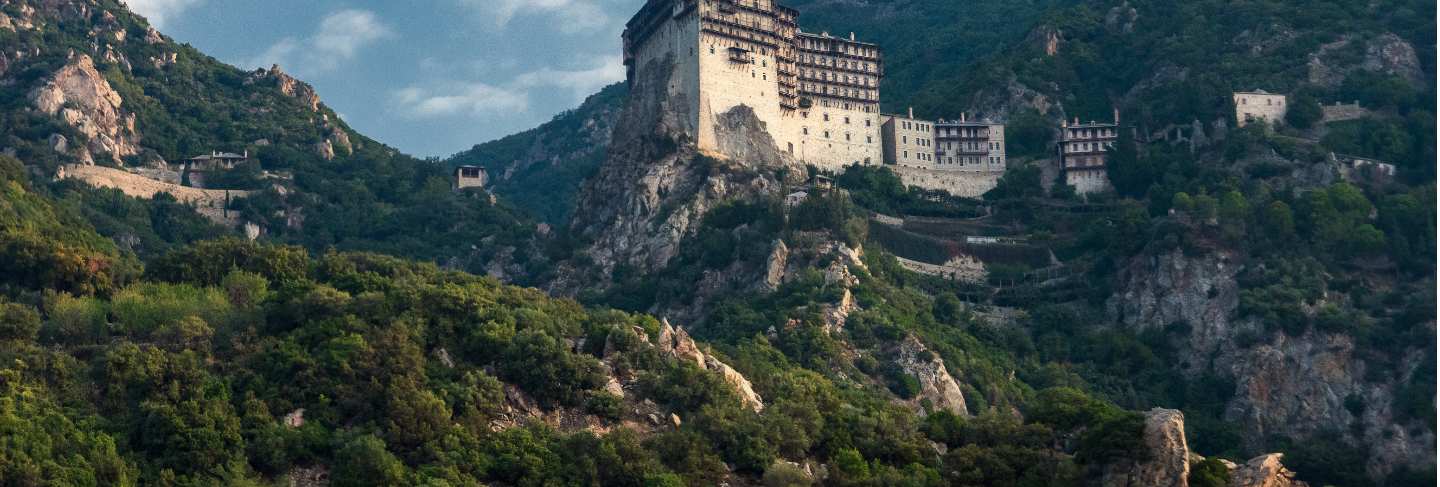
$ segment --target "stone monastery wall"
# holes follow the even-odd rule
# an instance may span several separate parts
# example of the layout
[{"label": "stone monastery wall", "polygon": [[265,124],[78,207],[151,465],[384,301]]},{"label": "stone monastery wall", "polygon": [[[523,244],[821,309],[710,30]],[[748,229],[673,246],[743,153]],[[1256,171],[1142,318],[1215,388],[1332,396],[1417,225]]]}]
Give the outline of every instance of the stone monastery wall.
[{"label": "stone monastery wall", "polygon": [[114,188],[129,196],[144,199],[153,199],[158,193],[169,193],[181,202],[195,206],[198,213],[218,223],[230,225],[234,225],[238,223],[234,216],[225,211],[226,205],[231,199],[248,197],[252,191],[203,189],[183,186],[151,179],[122,170],[98,166],[76,165],[65,165],[57,172],[57,177],[63,179],[75,179],[99,188]]}]

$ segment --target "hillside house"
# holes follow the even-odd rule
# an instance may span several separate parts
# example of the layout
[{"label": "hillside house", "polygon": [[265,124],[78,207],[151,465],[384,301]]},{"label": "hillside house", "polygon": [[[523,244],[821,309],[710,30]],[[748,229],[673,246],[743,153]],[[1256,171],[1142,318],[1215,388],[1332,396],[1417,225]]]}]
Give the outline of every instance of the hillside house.
[{"label": "hillside house", "polygon": [[1243,127],[1252,122],[1264,122],[1268,125],[1283,122],[1288,110],[1287,95],[1269,93],[1263,90],[1257,90],[1249,92],[1237,92],[1233,95],[1238,126]]}]

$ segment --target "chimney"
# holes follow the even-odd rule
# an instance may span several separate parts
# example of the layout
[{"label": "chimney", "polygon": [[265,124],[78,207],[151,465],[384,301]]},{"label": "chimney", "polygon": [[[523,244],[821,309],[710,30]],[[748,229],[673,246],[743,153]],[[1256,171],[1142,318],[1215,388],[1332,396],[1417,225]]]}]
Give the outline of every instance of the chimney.
[{"label": "chimney", "polygon": [[851,41],[855,41],[856,39],[855,33],[854,32],[850,32],[850,36],[849,37]]},{"label": "chimney", "polygon": [[1120,122],[1120,112],[1118,108],[1114,108],[1113,112],[1114,118],[1114,123],[1119,124]]},{"label": "chimney", "polygon": [[915,118],[914,114],[913,107],[908,107],[908,118],[913,119]]}]

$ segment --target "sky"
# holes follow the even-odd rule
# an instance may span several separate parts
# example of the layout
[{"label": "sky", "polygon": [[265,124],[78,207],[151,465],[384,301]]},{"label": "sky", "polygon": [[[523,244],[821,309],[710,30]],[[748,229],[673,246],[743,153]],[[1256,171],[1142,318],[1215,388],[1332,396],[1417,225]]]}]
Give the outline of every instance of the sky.
[{"label": "sky", "polygon": [[474,145],[537,126],[562,111],[578,106],[583,99],[606,85],[624,80],[620,39],[624,24],[645,0],[128,0],[127,4],[168,36],[245,70],[278,64],[287,72],[315,86],[323,101],[359,132],[416,156],[448,156]]}]

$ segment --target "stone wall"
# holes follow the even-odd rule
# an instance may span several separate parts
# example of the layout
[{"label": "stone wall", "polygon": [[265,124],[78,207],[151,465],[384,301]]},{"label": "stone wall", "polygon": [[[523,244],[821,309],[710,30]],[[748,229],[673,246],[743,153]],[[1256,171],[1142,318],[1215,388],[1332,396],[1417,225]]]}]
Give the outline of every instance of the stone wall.
[{"label": "stone wall", "polygon": [[1367,118],[1371,115],[1370,111],[1364,108],[1357,102],[1349,104],[1342,104],[1338,102],[1332,105],[1326,105],[1322,106],[1324,123]]},{"label": "stone wall", "polygon": [[988,278],[988,274],[982,262],[972,256],[962,256],[956,257],[940,265],[926,263],[903,258],[897,256],[896,258],[900,265],[913,272],[940,277],[956,281],[977,283],[983,282]]},{"label": "stone wall", "polygon": [[99,188],[114,188],[129,196],[144,199],[153,199],[158,193],[169,193],[181,202],[194,206],[198,213],[218,223],[235,227],[239,222],[235,214],[226,211],[226,205],[231,199],[249,197],[253,191],[198,189],[155,180],[122,170],[98,166],[74,165],[61,166],[57,174],[58,179],[75,179]]},{"label": "stone wall", "polygon": [[981,196],[995,187],[1003,173],[995,172],[975,172],[945,171],[923,168],[895,165],[888,167],[897,174],[905,185],[919,187],[924,189],[944,191],[954,196],[976,198]]}]

